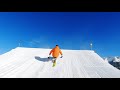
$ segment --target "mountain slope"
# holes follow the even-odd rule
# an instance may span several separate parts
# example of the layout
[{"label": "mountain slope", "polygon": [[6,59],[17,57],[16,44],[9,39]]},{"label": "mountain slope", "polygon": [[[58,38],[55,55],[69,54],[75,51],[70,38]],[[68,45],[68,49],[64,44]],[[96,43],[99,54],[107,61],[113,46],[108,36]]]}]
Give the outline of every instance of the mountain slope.
[{"label": "mountain slope", "polygon": [[63,52],[63,58],[59,58],[57,59],[57,63],[55,67],[52,67],[52,61],[48,61],[48,59],[47,58],[50,51],[50,49],[34,48],[28,48],[18,47],[0,56],[0,78],[115,78],[119,77],[120,79],[120,71],[108,63],[107,63],[97,54],[93,51],[87,50],[62,50]]}]

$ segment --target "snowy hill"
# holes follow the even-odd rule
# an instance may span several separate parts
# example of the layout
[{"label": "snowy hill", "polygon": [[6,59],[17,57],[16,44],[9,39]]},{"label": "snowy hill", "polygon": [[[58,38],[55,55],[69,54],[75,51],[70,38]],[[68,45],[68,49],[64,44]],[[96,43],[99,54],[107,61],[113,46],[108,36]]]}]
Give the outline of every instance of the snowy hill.
[{"label": "snowy hill", "polygon": [[113,56],[109,57],[104,57],[103,59],[108,61],[109,62],[113,61],[114,62],[120,62],[120,57],[118,56]]},{"label": "snowy hill", "polygon": [[58,64],[54,67],[52,67],[52,62],[47,59],[50,49],[34,48],[26,48],[18,47],[0,56],[0,78],[120,78],[120,70],[119,70],[108,63],[105,62],[98,54],[93,51],[87,50],[62,50],[63,52],[63,58],[58,58],[57,63]]},{"label": "snowy hill", "polygon": [[104,57],[103,59],[112,65],[120,70],[120,57],[118,56],[112,56],[110,57]]}]

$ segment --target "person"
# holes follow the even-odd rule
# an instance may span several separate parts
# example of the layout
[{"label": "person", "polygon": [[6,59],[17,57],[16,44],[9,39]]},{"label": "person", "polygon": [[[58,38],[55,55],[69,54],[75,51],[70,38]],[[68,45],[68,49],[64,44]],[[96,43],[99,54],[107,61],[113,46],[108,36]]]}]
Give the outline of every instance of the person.
[{"label": "person", "polygon": [[56,64],[56,61],[60,53],[61,55],[61,59],[63,56],[63,54],[58,45],[57,45],[50,51],[48,59],[49,58],[50,58],[51,53],[53,57],[52,61],[53,59],[53,68]]}]

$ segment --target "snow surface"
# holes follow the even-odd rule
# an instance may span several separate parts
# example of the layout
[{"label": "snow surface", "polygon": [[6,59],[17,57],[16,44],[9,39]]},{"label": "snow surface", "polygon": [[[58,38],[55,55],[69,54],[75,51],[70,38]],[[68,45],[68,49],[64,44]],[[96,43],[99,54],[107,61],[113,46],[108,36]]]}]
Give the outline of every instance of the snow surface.
[{"label": "snow surface", "polygon": [[120,78],[120,70],[119,70],[108,63],[105,62],[98,54],[93,51],[89,50],[62,50],[63,54],[63,58],[59,58],[57,59],[57,63],[55,67],[52,67],[52,61],[48,61],[47,57],[51,49],[35,48],[30,48],[18,47],[2,55],[0,55],[0,78]]}]

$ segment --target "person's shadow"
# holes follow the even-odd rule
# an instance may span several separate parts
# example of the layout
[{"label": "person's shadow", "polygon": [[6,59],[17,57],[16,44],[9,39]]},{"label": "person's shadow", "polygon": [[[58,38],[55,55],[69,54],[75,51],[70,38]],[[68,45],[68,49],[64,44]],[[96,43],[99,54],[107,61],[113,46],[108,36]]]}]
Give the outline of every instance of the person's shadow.
[{"label": "person's shadow", "polygon": [[42,58],[38,56],[35,56],[35,58],[36,60],[45,62],[52,61],[52,57],[51,56],[48,60],[48,56],[47,58]]}]

